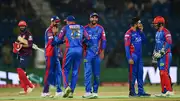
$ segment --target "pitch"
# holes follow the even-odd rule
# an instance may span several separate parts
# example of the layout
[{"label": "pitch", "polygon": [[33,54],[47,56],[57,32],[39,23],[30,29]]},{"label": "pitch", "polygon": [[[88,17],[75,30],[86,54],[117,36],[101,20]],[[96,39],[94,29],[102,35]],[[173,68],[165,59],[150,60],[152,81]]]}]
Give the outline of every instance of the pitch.
[{"label": "pitch", "polygon": [[[155,97],[153,95],[156,94],[160,93],[160,86],[145,86],[145,89],[147,92],[152,94],[152,96],[153,97],[143,97],[129,98],[128,95],[128,87],[126,86],[120,86],[118,87],[100,87],[99,90],[99,98],[97,99],[89,99],[87,100],[96,101],[180,101],[180,86],[174,86],[175,95],[171,97],[165,97],[161,98]],[[67,101],[84,101],[88,99],[84,99],[81,97],[84,93],[84,87],[78,87],[77,86],[76,91],[74,94],[74,98],[71,99],[67,98],[41,98],[40,96],[42,89],[43,88],[39,88],[41,87],[37,88],[31,93],[27,95],[18,95],[20,88],[0,88],[0,101],[11,101],[9,100],[18,101],[58,101],[62,100]],[[51,89],[51,94],[53,94],[55,93],[55,89]]]}]

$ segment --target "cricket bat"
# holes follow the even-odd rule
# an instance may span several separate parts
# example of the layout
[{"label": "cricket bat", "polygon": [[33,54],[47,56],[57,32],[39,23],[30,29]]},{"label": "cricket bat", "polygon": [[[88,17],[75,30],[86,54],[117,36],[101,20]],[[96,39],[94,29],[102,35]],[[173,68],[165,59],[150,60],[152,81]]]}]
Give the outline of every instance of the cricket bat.
[{"label": "cricket bat", "polygon": [[[28,42],[25,38],[24,40],[24,37],[19,36],[18,39],[19,41],[25,44],[29,43]],[[36,44],[33,44],[32,47],[34,49],[40,51],[44,53],[44,50],[39,48]]]},{"label": "cricket bat", "polygon": [[152,64],[156,70],[157,67],[157,59],[154,57],[152,57]]},{"label": "cricket bat", "polygon": [[32,48],[36,50],[40,51],[44,53],[44,50],[40,48],[35,44],[33,44]]}]

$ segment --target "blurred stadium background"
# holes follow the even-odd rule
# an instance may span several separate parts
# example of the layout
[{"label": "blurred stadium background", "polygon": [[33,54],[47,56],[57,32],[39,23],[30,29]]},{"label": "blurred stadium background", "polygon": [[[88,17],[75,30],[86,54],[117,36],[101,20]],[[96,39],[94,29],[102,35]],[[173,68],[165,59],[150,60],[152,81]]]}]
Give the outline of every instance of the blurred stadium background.
[{"label": "blurred stadium background", "polygon": [[[167,22],[167,28],[171,31],[173,39],[173,48],[172,46],[173,58],[172,65],[174,68],[171,73],[173,75],[174,83],[180,83],[180,24],[180,11],[179,13],[180,5],[180,0],[0,0],[0,84],[18,84],[17,77],[15,70],[17,66],[16,61],[16,55],[12,53],[12,44],[16,39],[16,37],[19,32],[17,25],[18,21],[23,20],[27,21],[29,29],[33,33],[34,43],[35,43],[42,48],[44,47],[44,33],[50,22],[50,17],[53,15],[58,15],[62,21],[61,28],[64,24],[63,20],[69,15],[73,15],[77,18],[77,23],[85,25],[89,22],[89,14],[93,12],[97,12],[100,16],[99,23],[105,28],[107,40],[107,45],[105,59],[102,64],[101,71],[101,80],[102,84],[108,84],[113,85],[112,82],[116,85],[120,82],[128,82],[128,75],[127,64],[125,56],[123,38],[125,32],[129,29],[130,25],[130,21],[132,17],[136,16],[140,16],[144,27],[144,31],[147,37],[148,41],[144,46],[143,50],[143,54],[144,64],[146,67],[145,78],[145,83],[159,83],[158,73],[154,71],[151,62],[151,56],[154,44],[155,31],[151,25],[152,21],[155,16],[160,15],[165,17]],[[42,79],[44,71],[44,58],[43,53],[37,52],[39,51],[34,51],[33,56],[31,59],[31,65],[29,66],[28,73],[33,82],[38,83],[42,83]],[[82,65],[78,83],[83,85],[83,65]]]}]

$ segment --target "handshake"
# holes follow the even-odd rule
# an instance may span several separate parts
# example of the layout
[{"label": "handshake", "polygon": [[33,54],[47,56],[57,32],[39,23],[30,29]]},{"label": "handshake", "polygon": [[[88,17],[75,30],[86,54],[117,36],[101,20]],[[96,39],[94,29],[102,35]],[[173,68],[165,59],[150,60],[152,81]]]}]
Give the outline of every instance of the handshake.
[{"label": "handshake", "polygon": [[157,59],[163,57],[165,53],[165,49],[163,47],[162,49],[157,52],[158,51],[154,51],[153,54],[153,58]]}]

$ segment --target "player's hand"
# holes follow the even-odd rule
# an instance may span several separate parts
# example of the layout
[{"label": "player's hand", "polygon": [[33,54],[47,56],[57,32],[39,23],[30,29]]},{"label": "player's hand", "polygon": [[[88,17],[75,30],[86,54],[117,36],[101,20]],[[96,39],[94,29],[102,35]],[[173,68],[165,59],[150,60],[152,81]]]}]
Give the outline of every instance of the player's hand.
[{"label": "player's hand", "polygon": [[128,63],[129,61],[129,64],[134,64],[134,63],[133,59],[129,59]]},{"label": "player's hand", "polygon": [[138,26],[141,31],[143,31],[143,25],[141,24]]},{"label": "player's hand", "polygon": [[157,60],[158,59],[153,56],[152,57],[152,65],[156,70],[157,67],[157,62],[158,64]]},{"label": "player's hand", "polygon": [[103,60],[104,58],[104,52],[103,50],[100,54],[100,59]]},{"label": "player's hand", "polygon": [[14,42],[13,45],[13,53],[17,53],[22,47],[22,44],[18,43],[19,42]]}]

